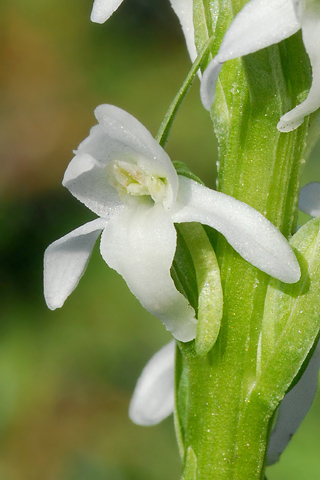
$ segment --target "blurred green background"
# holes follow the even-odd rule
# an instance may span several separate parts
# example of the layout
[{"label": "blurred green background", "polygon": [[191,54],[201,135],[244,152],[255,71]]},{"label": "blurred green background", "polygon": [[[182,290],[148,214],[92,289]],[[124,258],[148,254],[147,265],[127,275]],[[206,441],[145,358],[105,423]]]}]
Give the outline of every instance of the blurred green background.
[{"label": "blurred green background", "polygon": [[[2,0],[0,20],[0,83],[1,87],[0,134],[1,149],[0,206],[0,287],[1,311],[0,336],[0,480],[173,480],[179,478],[180,466],[171,418],[156,427],[144,428],[133,425],[127,415],[129,400],[139,373],[152,354],[170,340],[161,323],[150,316],[130,293],[123,280],[103,262],[96,246],[85,275],[62,309],[52,312],[47,309],[42,294],[42,259],[44,250],[49,243],[94,217],[61,186],[61,179],[74,149],[86,136],[94,122],[93,109],[102,102],[114,104],[132,113],[154,134],[190,66],[179,25],[166,0],[127,0],[104,26],[89,22],[92,0]],[[167,147],[172,159],[183,161],[212,188],[215,184],[216,147],[209,118],[199,101],[197,81],[179,113]],[[268,480],[320,479],[319,441],[320,423],[320,397],[278,465],[269,469]],[[302,182],[320,179],[315,152]]]}]

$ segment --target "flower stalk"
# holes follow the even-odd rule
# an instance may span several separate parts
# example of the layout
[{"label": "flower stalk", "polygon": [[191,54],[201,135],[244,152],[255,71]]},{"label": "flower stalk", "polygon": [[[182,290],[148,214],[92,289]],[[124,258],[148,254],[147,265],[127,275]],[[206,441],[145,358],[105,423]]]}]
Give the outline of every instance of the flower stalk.
[{"label": "flower stalk", "polygon": [[[265,301],[269,277],[241,259],[218,233],[215,247],[220,270],[224,298],[223,315],[219,337],[213,348],[205,358],[197,356],[193,344],[178,344],[188,378],[187,409],[177,409],[178,422],[184,425],[183,432],[184,452],[193,451],[197,459],[196,480],[245,480],[264,479],[265,464],[271,421],[280,400],[271,394],[267,402],[256,388],[259,366],[259,345]],[[279,118],[294,105],[296,98],[309,88],[311,80],[308,57],[304,49],[300,32],[286,41],[246,57],[226,62],[219,76],[215,101],[211,114],[219,144],[218,187],[220,191],[247,203],[263,214],[289,239],[296,229],[299,178],[307,139],[308,125],[307,119],[300,128],[289,133],[281,133],[276,129]],[[199,47],[207,38],[215,35],[212,56],[217,53],[224,33],[232,18],[246,2],[235,0],[231,2],[218,1],[194,0],[195,37]],[[185,455],[186,463],[191,455]]]}]

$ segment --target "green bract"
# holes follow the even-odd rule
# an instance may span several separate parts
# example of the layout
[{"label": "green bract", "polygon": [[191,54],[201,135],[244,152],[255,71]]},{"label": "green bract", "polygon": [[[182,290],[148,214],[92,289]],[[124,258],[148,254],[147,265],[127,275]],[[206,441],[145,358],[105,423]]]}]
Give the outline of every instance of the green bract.
[{"label": "green bract", "polygon": [[309,222],[300,229],[291,240],[291,244],[294,248],[300,263],[302,274],[300,281],[291,287],[271,281],[267,291],[266,300],[262,325],[261,343],[257,383],[256,389],[261,389],[261,395],[267,395],[269,401],[277,403],[284,395],[297,375],[314,344],[317,338],[320,327],[320,219],[318,218]]}]

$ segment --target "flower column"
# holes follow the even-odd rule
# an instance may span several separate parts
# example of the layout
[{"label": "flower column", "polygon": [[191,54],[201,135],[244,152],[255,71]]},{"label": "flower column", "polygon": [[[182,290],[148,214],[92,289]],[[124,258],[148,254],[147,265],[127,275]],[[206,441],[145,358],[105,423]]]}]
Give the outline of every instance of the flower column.
[{"label": "flower column", "polygon": [[[279,401],[267,402],[256,387],[259,364],[259,344],[266,292],[269,277],[245,262],[228,245],[219,233],[214,241],[220,269],[224,296],[224,312],[218,341],[206,357],[197,357],[191,344],[180,344],[177,362],[177,422],[185,460],[184,478],[201,480],[264,479],[264,464],[271,420]],[[249,204],[262,213],[288,238],[295,232],[300,169],[307,137],[307,120],[297,129],[289,133],[280,133],[277,128],[280,117],[293,108],[310,85],[310,64],[302,43],[300,32],[285,41],[242,58],[231,60],[223,66],[216,89],[216,100],[211,111],[214,126],[219,142],[219,159],[218,186],[219,190]],[[227,27],[246,2],[237,0],[227,1],[194,0],[194,17],[196,40],[199,48],[211,35],[217,35],[211,55],[216,56]],[[189,383],[186,389],[186,375]]]}]

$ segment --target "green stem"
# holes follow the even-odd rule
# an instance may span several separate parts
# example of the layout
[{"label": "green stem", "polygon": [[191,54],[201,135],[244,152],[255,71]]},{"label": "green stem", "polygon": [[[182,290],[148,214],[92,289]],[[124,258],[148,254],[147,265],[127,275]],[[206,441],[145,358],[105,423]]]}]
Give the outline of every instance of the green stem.
[{"label": "green stem", "polygon": [[225,375],[225,363],[218,365],[219,350],[215,349],[204,359],[199,359],[192,346],[180,345],[183,356],[188,366],[189,390],[188,403],[187,428],[185,436],[185,446],[192,446],[197,459],[197,480],[262,479],[264,474],[264,461],[269,429],[269,422],[273,412],[270,407],[262,404],[259,396],[248,398],[243,398],[240,377],[235,377],[234,382],[221,382],[221,378]]},{"label": "green stem", "polygon": [[[193,343],[179,345],[188,378],[187,406],[182,421],[185,452],[190,446],[197,457],[197,471],[196,480],[259,480],[264,478],[264,469],[270,422],[277,405],[265,402],[254,388],[257,378],[257,361],[265,298],[269,277],[246,262],[231,248],[222,235],[217,235],[216,253],[220,269],[224,297],[223,316],[218,339],[211,351],[204,357],[197,356]],[[219,143],[220,158],[218,184],[219,190],[251,205],[263,214],[289,238],[296,228],[297,205],[299,190],[299,178],[306,141],[307,121],[296,131],[281,135],[275,128],[281,115],[293,107],[298,94],[309,87],[308,59],[303,49],[301,38],[300,33],[279,46],[274,46],[246,57],[227,62],[221,71],[212,118]],[[213,46],[214,53],[226,27],[226,18],[230,20],[245,2],[235,1],[229,2],[222,0],[214,2],[225,15],[213,18],[212,2],[208,0],[195,0],[195,15],[196,37],[201,45],[201,34],[210,37],[215,33],[212,29],[217,28],[216,42]],[[299,65],[288,65],[288,59],[298,58],[293,52],[299,52]],[[202,16],[207,23],[204,30]]]},{"label": "green stem", "polygon": [[178,111],[185,97],[189,90],[200,67],[212,44],[214,39],[210,38],[205,43],[196,59],[186,77],[181,87],[171,103],[169,108],[162,122],[155,138],[162,147],[165,148],[170,132],[173,122]]}]

